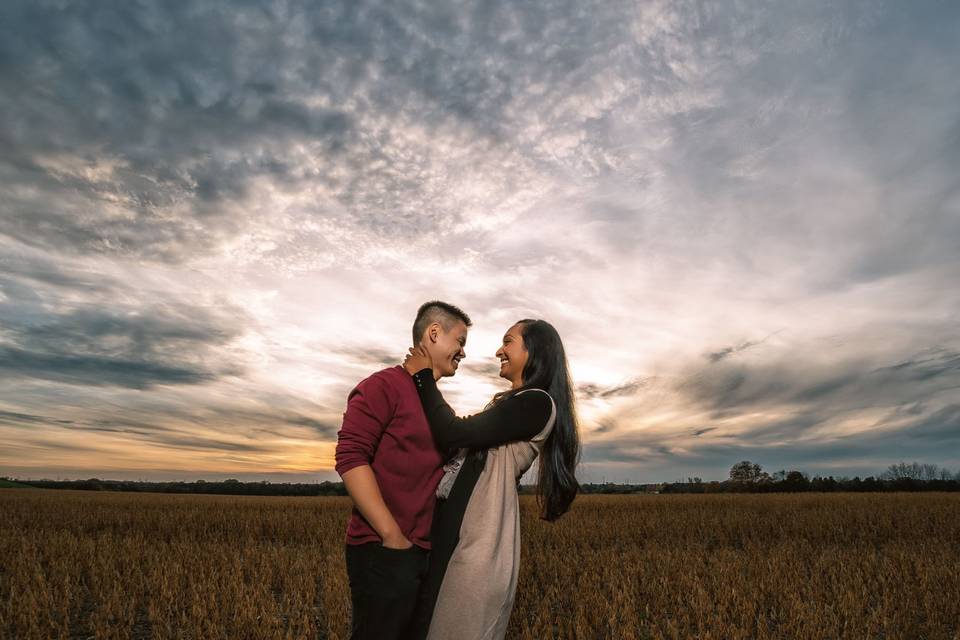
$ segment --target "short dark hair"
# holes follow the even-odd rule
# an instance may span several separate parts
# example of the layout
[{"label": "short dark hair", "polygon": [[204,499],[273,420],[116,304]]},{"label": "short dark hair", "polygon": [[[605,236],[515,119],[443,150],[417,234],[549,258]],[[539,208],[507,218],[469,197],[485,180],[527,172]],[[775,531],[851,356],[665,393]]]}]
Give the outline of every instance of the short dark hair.
[{"label": "short dark hair", "polygon": [[443,326],[445,331],[449,331],[457,320],[461,321],[468,327],[472,326],[469,316],[459,308],[448,303],[437,300],[433,300],[425,303],[419,307],[412,331],[413,345],[418,344],[428,326],[437,321]]}]

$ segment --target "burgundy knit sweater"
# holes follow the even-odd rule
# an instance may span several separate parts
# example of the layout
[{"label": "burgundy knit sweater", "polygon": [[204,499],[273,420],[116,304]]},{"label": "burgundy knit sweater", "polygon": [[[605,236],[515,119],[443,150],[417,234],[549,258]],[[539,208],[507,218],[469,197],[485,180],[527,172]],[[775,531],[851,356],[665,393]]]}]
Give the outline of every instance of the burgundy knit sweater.
[{"label": "burgundy knit sweater", "polygon": [[[430,532],[435,503],[435,491],[443,472],[444,455],[435,445],[412,376],[400,365],[376,372],[360,382],[349,395],[335,453],[335,469],[340,475],[362,464],[371,466],[386,505],[396,520],[403,534],[413,543],[425,549],[430,549]],[[352,545],[383,540],[354,507],[347,529],[346,543]]]}]

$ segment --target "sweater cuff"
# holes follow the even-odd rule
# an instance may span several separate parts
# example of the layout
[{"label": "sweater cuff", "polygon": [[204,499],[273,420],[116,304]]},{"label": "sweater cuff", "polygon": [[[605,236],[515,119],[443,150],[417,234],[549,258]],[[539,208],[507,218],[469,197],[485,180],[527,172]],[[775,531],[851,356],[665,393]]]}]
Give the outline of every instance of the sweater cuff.
[{"label": "sweater cuff", "polygon": [[436,384],[433,378],[433,372],[431,368],[424,368],[413,375],[413,379],[418,390],[419,391],[423,390],[425,384],[432,383]]}]

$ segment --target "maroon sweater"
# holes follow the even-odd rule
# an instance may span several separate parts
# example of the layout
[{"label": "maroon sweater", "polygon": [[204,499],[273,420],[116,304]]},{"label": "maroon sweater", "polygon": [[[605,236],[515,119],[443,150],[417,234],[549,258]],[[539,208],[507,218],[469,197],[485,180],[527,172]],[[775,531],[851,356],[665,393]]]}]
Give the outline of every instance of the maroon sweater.
[{"label": "maroon sweater", "polygon": [[[435,492],[443,471],[444,456],[435,446],[412,376],[401,366],[395,366],[375,373],[359,383],[349,396],[335,452],[336,470],[341,476],[349,470],[362,465],[371,465],[385,503],[405,536],[413,543],[425,549],[430,549],[430,532],[435,504]],[[354,545],[383,540],[354,507],[347,529],[346,543]]]}]

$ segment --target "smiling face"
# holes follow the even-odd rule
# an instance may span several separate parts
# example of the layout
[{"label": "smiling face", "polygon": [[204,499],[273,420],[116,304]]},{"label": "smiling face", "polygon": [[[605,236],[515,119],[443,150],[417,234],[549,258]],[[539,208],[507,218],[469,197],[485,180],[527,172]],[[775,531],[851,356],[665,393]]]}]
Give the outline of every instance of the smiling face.
[{"label": "smiling face", "polygon": [[456,373],[459,363],[465,356],[465,347],[468,330],[467,324],[459,320],[453,324],[449,330],[445,330],[440,322],[432,323],[427,329],[425,347],[429,350],[433,360],[434,372],[441,377],[452,376]]},{"label": "smiling face", "polygon": [[503,337],[503,343],[496,353],[501,362],[499,375],[512,382],[512,388],[519,388],[523,382],[522,378],[524,368],[527,362],[528,353],[524,345],[522,334],[522,325],[518,323],[511,327]]}]

